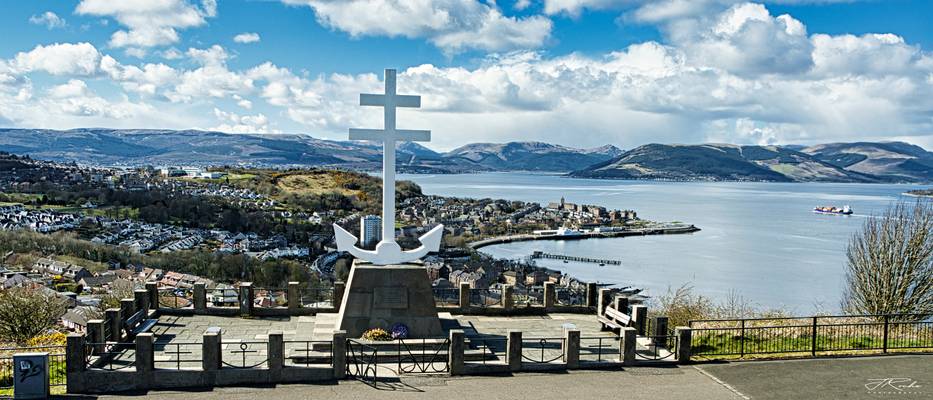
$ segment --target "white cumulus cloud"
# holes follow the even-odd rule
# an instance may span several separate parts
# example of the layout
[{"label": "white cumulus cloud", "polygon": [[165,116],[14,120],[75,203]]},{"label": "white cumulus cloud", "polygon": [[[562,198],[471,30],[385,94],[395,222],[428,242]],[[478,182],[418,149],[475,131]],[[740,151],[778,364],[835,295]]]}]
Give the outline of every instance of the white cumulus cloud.
[{"label": "white cumulus cloud", "polygon": [[33,15],[29,18],[29,22],[33,24],[46,26],[49,29],[62,28],[67,25],[66,21],[60,17],[56,13],[49,11],[37,15]]},{"label": "white cumulus cloud", "polygon": [[469,49],[496,51],[533,48],[540,46],[549,38],[552,26],[551,20],[543,16],[513,17],[503,15],[493,2],[487,3],[470,0],[283,0],[286,4],[303,5],[312,7],[320,24],[348,33],[352,36],[376,36],[424,38],[447,52],[457,52]]},{"label": "white cumulus cloud", "polygon": [[82,0],[74,11],[80,15],[87,15],[113,18],[128,29],[115,31],[110,38],[110,45],[116,47],[151,47],[171,44],[179,41],[178,30],[200,26],[206,24],[206,18],[216,16],[216,0],[202,0],[200,4],[194,4],[186,0]]},{"label": "white cumulus cloud", "polygon": [[58,43],[47,45],[38,45],[31,51],[18,53],[12,61],[12,65],[17,69],[27,72],[34,71],[44,71],[53,75],[77,75],[88,76],[96,73],[101,56],[97,49],[88,42],[79,43]]},{"label": "white cumulus cloud", "polygon": [[246,44],[251,43],[255,43],[260,41],[260,34],[256,33],[245,32],[235,35],[233,39],[235,41],[233,42]]}]

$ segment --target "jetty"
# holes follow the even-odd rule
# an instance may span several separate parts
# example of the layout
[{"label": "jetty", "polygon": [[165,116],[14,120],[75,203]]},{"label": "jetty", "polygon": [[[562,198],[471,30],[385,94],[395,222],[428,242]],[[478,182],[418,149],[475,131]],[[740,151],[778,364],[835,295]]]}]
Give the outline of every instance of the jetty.
[{"label": "jetty", "polygon": [[571,240],[578,240],[596,238],[605,238],[635,236],[671,234],[686,234],[700,231],[700,229],[691,224],[666,224],[662,225],[644,228],[636,228],[604,232],[584,231],[578,234],[570,235],[548,234],[523,234],[502,236],[484,239],[472,242],[467,245],[471,249],[477,249],[491,245],[523,241],[546,240],[558,240],[562,241]]},{"label": "jetty", "polygon": [[530,258],[535,259],[552,259],[568,261],[592,263],[611,265],[622,265],[621,261],[609,259],[601,259],[566,255],[545,253],[541,251],[534,251]]}]

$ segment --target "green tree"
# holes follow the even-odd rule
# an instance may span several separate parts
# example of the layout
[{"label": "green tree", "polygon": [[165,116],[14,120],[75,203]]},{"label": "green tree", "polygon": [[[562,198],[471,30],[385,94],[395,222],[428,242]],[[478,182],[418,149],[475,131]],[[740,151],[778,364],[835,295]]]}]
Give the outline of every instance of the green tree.
[{"label": "green tree", "polygon": [[34,337],[45,333],[54,327],[66,310],[65,299],[34,288],[12,288],[0,291],[0,339],[21,344]]}]

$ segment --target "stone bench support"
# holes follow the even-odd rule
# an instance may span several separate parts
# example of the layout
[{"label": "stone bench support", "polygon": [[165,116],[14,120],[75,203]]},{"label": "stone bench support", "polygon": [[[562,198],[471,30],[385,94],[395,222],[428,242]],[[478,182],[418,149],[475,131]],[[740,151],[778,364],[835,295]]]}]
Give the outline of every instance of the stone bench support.
[{"label": "stone bench support", "polygon": [[642,305],[636,305],[631,307],[632,311],[631,315],[634,326],[637,330],[639,336],[647,336],[646,328],[647,330],[647,307]]}]

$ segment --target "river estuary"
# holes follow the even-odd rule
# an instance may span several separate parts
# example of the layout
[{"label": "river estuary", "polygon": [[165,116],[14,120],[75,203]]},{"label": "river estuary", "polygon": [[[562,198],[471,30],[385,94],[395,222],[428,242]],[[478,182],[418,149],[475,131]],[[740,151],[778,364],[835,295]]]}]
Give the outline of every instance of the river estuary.
[{"label": "river estuary", "polygon": [[[538,259],[538,265],[562,271],[581,279],[644,288],[647,295],[656,296],[689,282],[698,292],[721,300],[734,293],[761,307],[783,307],[796,314],[838,310],[844,286],[845,250],[848,241],[869,215],[880,213],[896,201],[916,201],[901,193],[921,187],[910,185],[792,183],[728,183],[620,181],[572,179],[553,175],[522,173],[491,173],[455,175],[405,175],[400,178],[418,182],[426,194],[481,198],[485,197],[548,203],[565,197],[567,202],[602,205],[609,208],[634,209],[642,219],[693,223],[702,230],[694,234],[666,235],[570,241],[532,241],[487,246],[480,251],[501,258],[520,258],[539,250],[550,253],[623,260],[621,267]],[[811,210],[818,205],[851,206],[855,213],[851,216],[817,215]]]}]

